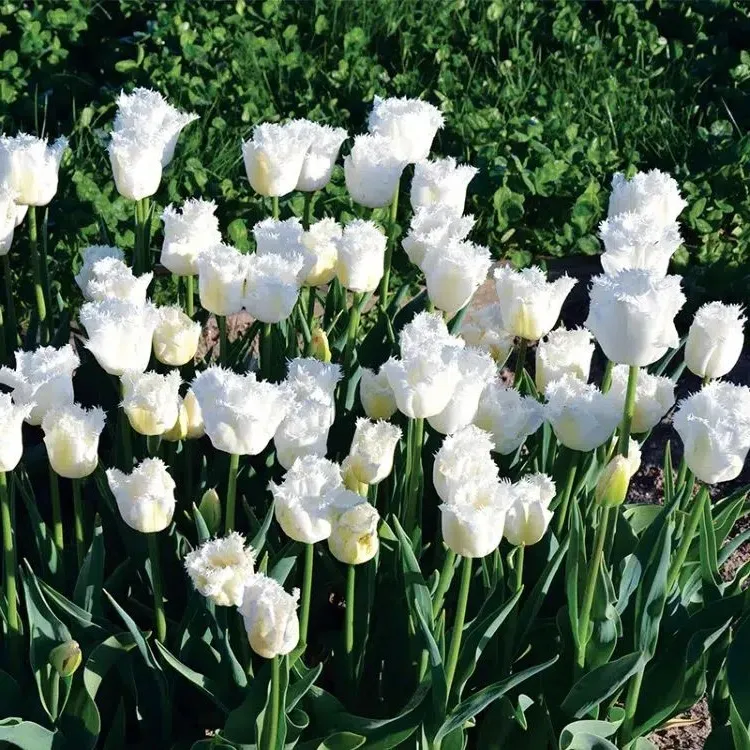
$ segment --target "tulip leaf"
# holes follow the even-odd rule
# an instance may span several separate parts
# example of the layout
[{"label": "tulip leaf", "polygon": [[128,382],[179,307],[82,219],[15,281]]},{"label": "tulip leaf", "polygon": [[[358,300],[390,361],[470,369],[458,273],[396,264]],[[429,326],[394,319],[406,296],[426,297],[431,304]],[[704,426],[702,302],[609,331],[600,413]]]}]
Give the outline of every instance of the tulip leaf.
[{"label": "tulip leaf", "polygon": [[27,721],[15,717],[11,717],[0,720],[0,741],[6,742],[22,750],[51,750],[62,745],[61,738],[58,732],[53,732],[33,722]]},{"label": "tulip leaf", "polygon": [[569,545],[566,560],[566,593],[571,630],[576,649],[580,648],[579,605],[579,597],[585,586],[584,579],[587,571],[585,555],[585,541],[580,510],[577,502],[571,502],[569,518],[570,524]]},{"label": "tulip leaf", "polygon": [[192,507],[193,513],[193,517],[196,528],[197,537],[197,541],[199,545],[210,539],[211,533],[205,520],[201,512],[197,506],[194,503]]},{"label": "tulip leaf", "polygon": [[718,562],[717,543],[712,515],[710,502],[704,502],[702,515],[699,527],[699,554],[701,574],[704,587],[704,597],[709,599],[708,592],[714,592],[714,598],[720,596],[719,586],[721,581]]},{"label": "tulip leaf", "polygon": [[258,556],[264,548],[266,541],[266,536],[272,522],[274,513],[274,505],[271,503],[262,524],[257,532],[250,542],[250,545]]},{"label": "tulip leaf", "polygon": [[615,723],[601,720],[580,720],[568,724],[561,733],[559,741],[559,750],[566,750],[594,748],[600,748],[604,750],[617,750],[616,746],[611,743],[601,744],[594,744],[597,742],[613,736],[619,727],[619,722]]},{"label": "tulip leaf", "polygon": [[101,615],[101,593],[103,585],[103,581],[105,558],[103,530],[100,522],[95,524],[93,538],[85,557],[76,581],[73,597],[73,601],[88,613],[94,615]]},{"label": "tulip leaf", "polygon": [[750,735],[747,724],[740,714],[733,699],[730,696],[730,725],[734,750],[750,750]]},{"label": "tulip leaf", "polygon": [[426,624],[433,626],[432,609],[432,602],[428,586],[424,578],[420,567],[412,548],[411,542],[395,516],[393,523],[400,547],[403,570],[408,589],[414,598],[415,604],[422,614]]},{"label": "tulip leaf", "polygon": [[750,619],[746,619],[735,633],[727,655],[727,685],[736,710],[745,725],[750,725],[750,683],[747,678],[750,673]]},{"label": "tulip leaf", "polygon": [[300,679],[290,685],[287,694],[287,706],[288,710],[294,709],[299,702],[308,692],[317,680],[322,671],[323,665],[319,663],[314,667],[307,670]]},{"label": "tulip leaf", "polygon": [[18,487],[30,522],[32,526],[35,545],[40,562],[53,578],[57,573],[59,563],[57,549],[53,541],[49,530],[44,522],[38,509],[34,493],[24,467],[19,467],[10,475],[12,479],[9,484],[9,491],[11,495],[11,504],[13,504],[15,488]]},{"label": "tulip leaf", "polygon": [[47,584],[42,581],[38,581],[45,596],[51,607],[69,618],[68,622],[73,633],[76,637],[80,636],[95,640],[101,640],[109,635],[108,631],[94,621],[92,615],[69,600]]},{"label": "tulip leaf", "polygon": [[340,732],[330,736],[321,742],[315,741],[298,746],[301,750],[306,747],[317,750],[355,750],[365,744],[366,738],[360,735],[349,732]]}]

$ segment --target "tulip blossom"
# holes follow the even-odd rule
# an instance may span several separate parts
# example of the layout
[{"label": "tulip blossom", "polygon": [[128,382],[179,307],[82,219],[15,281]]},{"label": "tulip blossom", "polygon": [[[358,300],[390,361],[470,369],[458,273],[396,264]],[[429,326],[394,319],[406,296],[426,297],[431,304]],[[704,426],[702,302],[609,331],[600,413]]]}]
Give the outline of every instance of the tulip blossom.
[{"label": "tulip blossom", "polygon": [[719,378],[730,372],[737,362],[742,351],[744,340],[744,325],[746,321],[741,305],[729,305],[719,302],[710,302],[705,304],[697,311],[690,327],[684,353],[686,365],[690,371],[702,378]]},{"label": "tulip blossom", "polygon": [[559,379],[548,384],[545,393],[547,400],[544,413],[546,420],[550,423],[558,441],[570,449],[588,452],[596,449],[611,437],[622,416],[622,404],[619,398],[610,392],[604,394],[594,385],[588,384],[569,374],[565,374]]},{"label": "tulip blossom", "polygon": [[626,499],[630,481],[640,467],[641,461],[641,453],[640,446],[634,439],[630,438],[627,457],[620,454],[613,457],[601,472],[595,490],[595,499],[598,504],[605,507],[615,507],[622,504]]},{"label": "tulip blossom", "polygon": [[556,490],[554,481],[546,475],[541,473],[523,476],[520,481],[512,485],[512,503],[508,509],[505,518],[504,535],[508,542],[515,546],[526,546],[535,544],[541,540],[546,532],[553,515],[548,506],[555,497]]},{"label": "tulip blossom", "polygon": [[260,255],[256,253],[247,257],[248,271],[244,301],[244,306],[250,315],[264,323],[277,323],[289,317],[299,296],[299,281],[305,258],[298,254],[288,257],[274,255]]},{"label": "tulip blossom", "polygon": [[4,436],[0,443],[0,472],[8,472],[13,470],[20,461],[23,451],[22,425],[24,420],[29,417],[34,407],[33,403],[14,404],[10,394],[0,392],[0,433]]},{"label": "tulip blossom", "polygon": [[488,384],[482,392],[474,420],[474,424],[493,435],[494,450],[502,455],[506,455],[518,449],[528,436],[536,432],[544,421],[544,411],[542,405],[530,396],[521,396],[517,389],[507,388],[501,381],[496,379]]},{"label": "tulip blossom", "polygon": [[109,487],[115,498],[120,514],[127,525],[142,533],[153,533],[162,531],[168,527],[172,520],[176,503],[174,495],[175,483],[162,460],[157,458],[146,458],[128,475],[115,468],[107,469],[106,474]]},{"label": "tulip blossom", "polygon": [[261,256],[278,256],[296,265],[299,264],[299,270],[296,276],[296,285],[301,286],[315,262],[315,258],[303,243],[303,228],[299,219],[294,217],[284,220],[269,218],[265,219],[255,224],[252,231],[256,242],[256,255]]},{"label": "tulip blossom", "polygon": [[750,447],[750,388],[721,381],[714,381],[704,386],[702,390],[681,401],[673,419],[673,424],[683,443],[685,459],[688,467],[698,479],[708,484],[729,481],[736,478],[741,472]]},{"label": "tulip blossom", "polygon": [[186,364],[194,358],[198,345],[202,329],[200,323],[192,321],[178,306],[166,306],[157,309],[159,318],[153,337],[153,347],[154,355],[158,361],[169,366],[178,367]]},{"label": "tulip blossom", "polygon": [[171,204],[165,208],[161,215],[161,219],[164,225],[164,237],[160,257],[160,263],[172,273],[181,276],[197,275],[199,271],[198,258],[208,249],[221,243],[221,236],[218,219],[215,214],[216,204],[212,201],[191,198],[185,201],[179,209],[174,208]]},{"label": "tulip blossom", "polygon": [[302,168],[297,181],[296,189],[305,192],[311,192],[324,189],[330,181],[332,174],[341,146],[348,136],[347,131],[343,128],[333,127],[305,120],[295,120],[288,126],[299,132],[301,138],[310,144],[303,161]]},{"label": "tulip blossom", "polygon": [[240,606],[246,583],[253,574],[255,553],[250,545],[246,546],[244,536],[235,531],[222,538],[210,539],[186,555],[184,561],[187,572],[196,590],[218,606]]},{"label": "tulip blossom", "polygon": [[39,347],[31,352],[15,351],[15,371],[5,366],[0,367],[0,384],[11,388],[14,401],[18,404],[30,402],[33,406],[26,420],[30,425],[40,425],[47,411],[59,406],[65,406],[73,403],[74,397],[72,377],[81,362],[70,343],[57,349],[51,346]]},{"label": "tulip blossom", "polygon": [[202,252],[196,261],[199,275],[199,294],[202,307],[215,315],[225,316],[238,313],[244,305],[248,278],[248,265],[249,257],[233,247],[225,244],[218,244]]},{"label": "tulip blossom", "polygon": [[446,245],[454,241],[464,241],[475,224],[474,216],[456,216],[446,211],[440,204],[434,204],[427,207],[421,207],[416,209],[411,221],[410,229],[401,243],[411,262],[420,267],[427,253],[433,249],[438,251]]},{"label": "tulip blossom", "polygon": [[559,318],[563,302],[577,282],[566,275],[552,282],[547,281],[546,274],[537,266],[516,271],[508,264],[495,270],[494,275],[501,312],[503,330],[528,341],[536,341],[549,333]]},{"label": "tulip blossom", "polygon": [[59,166],[68,144],[67,138],[59,137],[52,145],[48,145],[47,140],[23,133],[13,137],[0,136],[0,184],[7,184],[13,193],[15,203],[27,206],[44,206],[49,204],[57,191]]},{"label": "tulip blossom", "polygon": [[161,435],[172,427],[178,419],[180,402],[179,389],[182,381],[178,370],[172,370],[165,375],[153,372],[126,371],[121,378],[123,397],[122,406],[133,429],[142,435]]},{"label": "tulip blossom", "polygon": [[246,580],[239,609],[251,648],[261,657],[269,659],[290,653],[299,642],[299,622],[297,612],[299,589],[294,589],[291,594],[286,593],[281,585],[273,579],[261,573],[257,573]]},{"label": "tulip blossom", "polygon": [[98,463],[98,448],[100,436],[105,426],[105,412],[99,407],[88,410],[77,404],[70,404],[53,407],[43,416],[42,425],[49,463],[57,475],[72,479],[81,479],[93,473]]},{"label": "tulip blossom", "polygon": [[304,280],[305,286],[321,286],[327,284],[335,278],[338,256],[338,247],[343,231],[341,225],[332,218],[325,218],[312,224],[308,230],[303,233],[302,242],[308,257],[313,262],[306,262],[306,274]]},{"label": "tulip blossom", "polygon": [[135,134],[129,130],[122,132],[113,132],[108,149],[113,176],[118,193],[127,199],[137,201],[155,194],[159,187],[162,176],[163,141],[158,137],[147,134]]},{"label": "tulip blossom", "polygon": [[338,502],[347,508],[334,519],[328,542],[330,552],[340,562],[351,565],[358,565],[369,561],[378,553],[379,541],[377,530],[380,518],[376,508],[356,494],[346,489],[338,492]]},{"label": "tulip blossom", "polygon": [[193,390],[190,388],[182,401],[186,411],[187,421],[187,430],[186,437],[190,439],[196,439],[202,437],[205,433],[205,426],[200,406]]},{"label": "tulip blossom", "polygon": [[94,277],[94,269],[98,262],[106,258],[116,259],[120,261],[124,261],[124,254],[122,250],[116,247],[99,245],[87,247],[81,251],[82,261],[83,261],[78,273],[75,276],[76,283],[88,301],[92,298],[87,293],[89,283]]},{"label": "tulip blossom", "polygon": [[460,377],[453,394],[447,406],[439,413],[428,418],[429,425],[438,432],[444,434],[450,434],[472,423],[477,413],[480,397],[484,389],[496,376],[496,364],[488,353],[478,349],[466,348],[457,353],[457,361]]},{"label": "tulip blossom", "polygon": [[101,258],[92,264],[88,277],[88,281],[82,290],[84,298],[90,301],[101,301],[107,299],[115,299],[136,304],[145,304],[149,287],[154,273],[148,272],[136,278],[132,270],[122,259],[110,256]]},{"label": "tulip blossom", "polygon": [[502,311],[499,303],[495,303],[476,309],[469,309],[460,326],[458,334],[467,344],[487,351],[498,364],[502,365],[507,359],[513,348],[515,336],[502,329]]},{"label": "tulip blossom", "polygon": [[389,419],[398,409],[394,394],[389,384],[385,371],[381,368],[377,373],[367,368],[363,368],[359,384],[360,401],[367,417],[374,420]]},{"label": "tulip blossom", "polygon": [[380,208],[390,204],[398,187],[403,170],[408,162],[396,155],[394,143],[389,137],[367,134],[356,136],[350,152],[344,159],[344,170],[346,186],[354,202],[369,208]]},{"label": "tulip blossom", "polygon": [[[675,403],[675,382],[667,377],[652,375],[644,370],[639,372],[637,382],[633,416],[631,426],[631,431],[636,434],[646,432],[654,428]],[[613,396],[619,399],[620,406],[624,408],[629,372],[628,367],[624,365],[618,365],[613,368],[610,390]]]},{"label": "tulip blossom", "polygon": [[[286,535],[296,541],[311,544],[325,540],[330,536],[334,519],[346,506],[341,504],[347,496],[341,496],[340,492],[343,486],[340,468],[337,464],[317,455],[306,455],[297,459],[286,473],[281,484],[271,483],[270,488],[274,498],[274,512],[277,521]],[[357,497],[357,502],[361,502],[361,498]]]},{"label": "tulip blossom", "polygon": [[140,305],[115,299],[109,299],[99,302],[89,302],[82,306],[78,317],[86,329],[88,336],[85,346],[92,352],[101,367],[110,374],[120,376],[127,370],[146,371],[151,354],[153,333],[158,323],[158,313],[151,304]]},{"label": "tulip blossom", "polygon": [[[336,387],[342,377],[342,372],[339,364],[326,363],[309,357],[307,358],[296,358],[288,362],[287,384],[294,393],[308,395],[315,390],[320,390],[332,403]],[[331,413],[331,424],[333,421],[333,413]]]},{"label": "tulip blossom", "polygon": [[15,191],[11,188],[8,182],[0,182],[0,256],[7,255],[10,250],[14,234],[16,215]]},{"label": "tulip blossom", "polygon": [[548,384],[566,374],[573,376],[584,382],[588,381],[593,353],[595,348],[592,339],[592,335],[586,328],[578,328],[571,330],[560,327],[550,332],[547,337],[539,341],[536,351],[536,359],[535,380],[537,391],[543,395]]},{"label": "tulip blossom", "polygon": [[428,161],[416,162],[410,195],[412,208],[415,212],[418,208],[439,205],[443,211],[451,212],[460,217],[463,213],[468,185],[477,173],[479,169],[468,165],[457,165],[453,157]]},{"label": "tulip blossom", "polygon": [[338,252],[336,272],[340,282],[345,288],[358,293],[373,291],[377,288],[384,272],[384,262],[387,240],[382,231],[374,222],[357,219],[348,223],[343,229],[342,235],[338,243]]},{"label": "tulip blossom", "polygon": [[375,96],[368,121],[368,126],[371,133],[388,137],[393,141],[395,152],[406,163],[415,163],[427,158],[437,131],[444,125],[444,119],[439,109],[433,105],[418,99],[398,98],[382,98]]},{"label": "tulip blossom", "polygon": [[395,449],[402,435],[400,428],[385,421],[378,421],[374,422],[364,418],[357,418],[355,432],[345,466],[360,483],[370,485],[378,484],[392,472]]},{"label": "tulip blossom", "polygon": [[264,449],[273,436],[286,413],[286,393],[283,387],[264,381],[257,381],[254,373],[240,374],[212,365],[197,375],[191,386],[202,412],[206,433],[216,449],[235,455],[256,455]]},{"label": "tulip blossom", "polygon": [[687,204],[680,194],[678,184],[669,174],[654,169],[647,172],[638,172],[629,180],[621,173],[616,173],[612,180],[612,191],[610,195],[608,214],[610,218],[623,213],[649,214],[654,217],[657,223],[666,228],[672,224]]},{"label": "tulip blossom", "polygon": [[674,323],[674,317],[686,301],[681,289],[681,276],[659,277],[640,269],[622,271],[613,276],[600,275],[593,278],[590,296],[590,307],[586,327],[592,332],[608,358],[614,362],[635,366],[646,366],[658,360],[671,348],[678,346],[679,338]]},{"label": "tulip blossom", "polygon": [[23,221],[26,215],[28,210],[28,206],[24,205],[16,204],[15,217],[15,226],[18,227]]},{"label": "tulip blossom", "polygon": [[161,434],[161,439],[170,442],[177,442],[187,439],[188,419],[187,410],[184,403],[184,399],[178,396],[178,415],[176,421],[170,428]]},{"label": "tulip blossom", "polygon": [[293,191],[297,185],[311,144],[310,135],[305,129],[299,128],[295,122],[285,124],[265,123],[258,125],[254,128],[252,138],[242,144],[243,159],[248,180],[254,191],[263,196],[281,197]]}]

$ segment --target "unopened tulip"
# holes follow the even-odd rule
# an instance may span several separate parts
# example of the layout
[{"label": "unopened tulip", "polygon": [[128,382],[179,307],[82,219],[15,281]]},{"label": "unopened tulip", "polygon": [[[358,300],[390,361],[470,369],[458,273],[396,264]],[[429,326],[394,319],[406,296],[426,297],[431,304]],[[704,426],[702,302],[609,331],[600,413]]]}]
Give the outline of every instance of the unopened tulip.
[{"label": "unopened tulip", "polygon": [[87,295],[88,284],[92,280],[94,268],[99,261],[105,258],[113,258],[124,262],[124,254],[122,250],[116,247],[96,245],[87,247],[81,251],[82,261],[83,261],[78,273],[75,277],[76,283],[86,298],[90,299]]},{"label": "unopened tulip", "polygon": [[102,301],[106,299],[114,299],[135,304],[145,304],[149,285],[153,277],[153,273],[147,272],[137,278],[130,267],[126,265],[124,261],[116,257],[103,257],[92,265],[85,288],[82,289],[83,295],[88,301]]},{"label": "unopened tulip", "polygon": [[346,186],[354,202],[369,208],[380,208],[390,204],[397,188],[404,168],[408,162],[397,155],[393,141],[386,136],[366,134],[356,136],[350,152],[344,159],[344,170]]},{"label": "unopened tulip", "polygon": [[63,678],[70,678],[76,672],[82,661],[82,657],[80,645],[75,640],[68,640],[52,649],[49,654],[48,663],[53,666],[59,676]]},{"label": "unopened tulip", "polygon": [[704,386],[702,390],[681,401],[673,419],[673,424],[683,443],[685,459],[688,467],[698,479],[708,484],[729,481],[736,478],[741,472],[750,447],[750,388],[720,381],[715,381]]},{"label": "unopened tulip", "polygon": [[687,204],[680,194],[678,184],[669,174],[654,169],[647,172],[638,172],[629,180],[621,173],[616,173],[612,180],[612,191],[610,195],[608,214],[610,218],[625,212],[647,214],[654,217],[664,228],[673,223]]},{"label": "unopened tulip", "polygon": [[7,183],[13,192],[15,203],[30,206],[44,206],[49,204],[57,191],[59,166],[68,144],[67,138],[59,137],[52,145],[48,145],[47,140],[23,133],[20,133],[14,137],[0,136],[0,184]]},{"label": "unopened tulip", "polygon": [[595,499],[598,504],[605,507],[616,507],[625,501],[631,479],[639,469],[641,461],[641,453],[639,444],[630,437],[628,456],[618,455],[614,456],[602,471],[597,482],[595,493]]},{"label": "unopened tulip", "polygon": [[341,238],[338,242],[338,252],[336,273],[342,285],[348,290],[361,293],[376,290],[384,272],[384,262],[386,247],[386,238],[382,231],[374,222],[357,219],[348,223],[344,228]]},{"label": "unopened tulip", "polygon": [[198,199],[187,199],[178,210],[170,204],[165,208],[161,216],[164,227],[164,238],[160,258],[160,263],[172,273],[181,276],[198,275],[198,257],[209,248],[221,243],[221,236],[218,219],[215,214],[216,206],[215,202]]},{"label": "unopened tulip", "polygon": [[8,472],[13,470],[21,459],[23,451],[22,425],[24,420],[28,418],[33,408],[33,403],[14,404],[10,394],[0,392],[0,433],[4,437],[0,442],[0,472]]},{"label": "unopened tulip", "polygon": [[153,533],[162,531],[168,527],[173,517],[176,502],[174,497],[175,483],[170,475],[164,462],[157,458],[146,458],[128,475],[117,469],[113,468],[106,471],[109,487],[114,496],[121,515],[126,524],[135,530],[144,533]]},{"label": "unopened tulip", "polygon": [[235,530],[224,537],[208,540],[185,556],[184,564],[192,583],[198,592],[218,606],[241,606],[246,583],[254,573],[255,552],[250,545],[246,546],[244,536]]},{"label": "unopened tulip", "polygon": [[379,547],[379,540],[377,530],[380,518],[378,513],[374,506],[362,500],[360,496],[347,490],[340,490],[338,502],[344,505],[351,505],[334,520],[328,542],[330,552],[340,562],[351,565],[358,565],[369,561],[377,554]]},{"label": "unopened tulip", "polygon": [[342,226],[332,218],[325,218],[312,224],[308,230],[303,233],[302,242],[313,264],[306,270],[304,281],[305,286],[319,286],[327,284],[335,278],[338,255],[338,245],[342,235]]},{"label": "unopened tulip", "polygon": [[681,289],[681,276],[659,277],[641,269],[622,271],[613,276],[600,275],[593,278],[590,296],[590,307],[586,326],[594,335],[608,359],[614,362],[634,366],[646,366],[658,360],[671,348],[678,346],[679,338],[674,323],[674,317],[686,301]]},{"label": "unopened tulip", "polygon": [[286,593],[279,583],[263,574],[258,573],[247,579],[239,608],[251,648],[261,657],[269,659],[290,653],[299,642],[299,622],[297,612],[299,589],[294,589],[291,594]]},{"label": "unopened tulip", "polygon": [[178,418],[180,405],[179,388],[182,382],[180,374],[176,369],[164,375],[154,372],[126,371],[121,378],[123,393],[122,406],[133,429],[143,435],[160,435],[173,427]]},{"label": "unopened tulip", "polygon": [[49,462],[54,471],[60,476],[72,479],[80,479],[90,475],[96,469],[98,462],[98,448],[100,436],[105,426],[105,412],[98,407],[88,410],[77,404],[71,404],[55,407],[47,411],[42,421],[42,426]]},{"label": "unopened tulip", "polygon": [[178,306],[158,307],[159,321],[153,334],[153,347],[154,355],[158,361],[169,366],[178,367],[186,364],[194,358],[198,345],[202,329],[200,323],[192,321]]},{"label": "unopened tulip", "polygon": [[512,502],[505,517],[504,535],[508,542],[515,546],[527,546],[535,544],[541,540],[546,532],[553,515],[548,506],[555,497],[556,490],[554,481],[545,474],[538,473],[523,476],[520,481],[511,486]]},{"label": "unopened tulip", "polygon": [[433,105],[418,99],[400,98],[382,98],[375,96],[368,121],[369,132],[391,138],[396,152],[405,163],[415,163],[427,158],[437,131],[444,125],[444,119],[439,109]]},{"label": "unopened tulip", "polygon": [[[631,431],[636,434],[646,432],[654,428],[675,403],[675,382],[667,377],[653,375],[642,369],[638,375]],[[613,368],[610,390],[613,396],[619,399],[621,408],[624,407],[628,382],[629,368],[624,365],[618,365]]]},{"label": "unopened tulip", "polygon": [[303,162],[301,171],[295,189],[306,192],[311,192],[323,189],[329,183],[341,146],[348,135],[347,130],[304,120],[294,120],[289,126],[298,130],[303,140],[307,141],[310,145]]},{"label": "unopened tulip", "polygon": [[394,452],[402,434],[400,428],[385,421],[374,422],[364,418],[358,418],[355,431],[346,465],[359,482],[370,485],[378,484],[390,474],[393,468]]},{"label": "unopened tulip", "polygon": [[437,204],[445,211],[454,213],[457,217],[463,214],[468,185],[477,173],[478,169],[469,165],[457,165],[453,157],[428,161],[421,161],[416,163],[410,193],[412,209],[416,211],[419,207],[425,207]]},{"label": "unopened tulip", "polygon": [[389,419],[398,409],[394,394],[389,384],[385,371],[381,368],[378,373],[363,367],[359,385],[360,400],[366,415],[372,420]]},{"label": "unopened tulip", "polygon": [[15,193],[7,182],[4,183],[0,182],[0,256],[7,255],[10,250],[14,234],[15,226],[16,212]]},{"label": "unopened tulip", "polygon": [[739,358],[744,344],[744,326],[746,319],[740,305],[730,305],[715,301],[704,304],[696,313],[690,328],[685,348],[685,363],[689,370],[700,377],[713,379],[722,377],[732,370]]},{"label": "unopened tulip", "polygon": [[559,318],[563,303],[577,281],[565,275],[552,282],[547,281],[546,274],[538,267],[526,268],[518,271],[507,265],[495,270],[494,275],[502,317],[503,329],[509,333],[529,341],[536,341],[549,333]]},{"label": "unopened tulip", "polygon": [[442,247],[453,241],[464,241],[475,224],[474,216],[455,216],[437,203],[426,207],[417,208],[412,218],[409,231],[401,243],[411,262],[420,267],[425,257],[430,251],[435,250],[439,252]]},{"label": "unopened tulip", "polygon": [[244,305],[248,278],[248,257],[230,245],[218,244],[202,252],[196,261],[199,275],[199,294],[202,307],[216,315],[225,316],[238,313]]},{"label": "unopened tulip", "polygon": [[499,303],[495,303],[469,310],[461,324],[458,334],[467,344],[487,351],[497,363],[502,365],[507,359],[513,348],[515,336],[502,328],[502,311]]},{"label": "unopened tulip", "polygon": [[539,341],[536,351],[536,359],[535,380],[537,391],[543,395],[548,384],[566,374],[573,376],[584,382],[588,381],[593,353],[595,348],[592,339],[592,335],[586,328],[578,328],[571,330],[560,327],[550,332],[546,338]]},{"label": "unopened tulip", "polygon": [[250,315],[264,323],[278,323],[291,315],[299,295],[299,279],[304,260],[301,255],[295,255],[288,258],[282,256],[253,254],[248,257],[248,273],[244,305]]},{"label": "unopened tulip", "polygon": [[186,439],[188,435],[188,413],[183,399],[179,397],[179,402],[178,415],[176,420],[172,427],[167,430],[161,435],[162,439],[171,442],[178,442]]},{"label": "unopened tulip", "polygon": [[163,143],[160,138],[144,134],[137,136],[130,131],[113,132],[108,149],[111,167],[117,191],[125,198],[137,201],[155,194],[159,187],[162,176]]},{"label": "unopened tulip", "polygon": [[324,329],[315,326],[311,333],[311,353],[313,357],[325,363],[330,363],[332,356],[327,334]]}]

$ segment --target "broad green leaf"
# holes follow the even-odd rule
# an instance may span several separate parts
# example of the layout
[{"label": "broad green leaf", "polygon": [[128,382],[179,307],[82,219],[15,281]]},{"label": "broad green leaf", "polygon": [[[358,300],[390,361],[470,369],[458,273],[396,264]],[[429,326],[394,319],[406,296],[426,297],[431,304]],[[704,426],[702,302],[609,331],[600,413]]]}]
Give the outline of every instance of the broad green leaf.
[{"label": "broad green leaf", "polygon": [[750,681],[748,677],[750,673],[750,617],[736,631],[727,655],[727,685],[736,710],[738,715],[746,726],[750,726]]},{"label": "broad green leaf", "polygon": [[296,681],[290,684],[287,693],[287,709],[290,711],[295,708],[298,703],[307,693],[316,682],[323,668],[323,664],[317,664],[316,666],[305,671],[304,676]]},{"label": "broad green leaf", "polygon": [[601,750],[617,750],[616,746],[611,743],[601,744],[594,744],[601,740],[605,740],[615,734],[619,725],[608,721],[594,720],[581,720],[568,724],[562,731],[559,741],[559,750],[571,750],[575,748],[579,750],[590,748],[601,748]]},{"label": "broad green leaf", "polygon": [[0,741],[6,742],[22,750],[51,750],[62,747],[63,743],[59,734],[44,728],[38,724],[13,717],[0,720]]},{"label": "broad green leaf", "polygon": [[100,522],[95,525],[92,542],[87,552],[75,584],[73,599],[76,604],[87,612],[93,615],[100,615],[102,610],[101,603],[105,557],[103,530]]}]

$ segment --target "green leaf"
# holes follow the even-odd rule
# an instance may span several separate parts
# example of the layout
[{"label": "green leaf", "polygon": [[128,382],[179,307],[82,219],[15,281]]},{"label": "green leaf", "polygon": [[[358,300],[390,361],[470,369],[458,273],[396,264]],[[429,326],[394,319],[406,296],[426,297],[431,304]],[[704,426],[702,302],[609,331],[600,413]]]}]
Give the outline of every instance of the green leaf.
[{"label": "green leaf", "polygon": [[90,614],[101,615],[101,594],[103,583],[105,557],[103,531],[101,523],[95,524],[93,539],[85,557],[75,584],[73,599],[76,604]]},{"label": "green leaf", "polygon": [[62,746],[60,735],[42,727],[38,724],[15,717],[0,720],[0,741],[7,742],[22,750],[50,750]]},{"label": "green leaf", "polygon": [[295,708],[298,703],[308,692],[317,680],[322,671],[323,665],[319,663],[314,667],[307,670],[301,679],[297,680],[289,686],[287,693],[287,710],[290,711]]},{"label": "green leaf", "polygon": [[748,677],[750,673],[750,618],[746,618],[735,634],[727,655],[727,683],[729,691],[737,712],[746,726],[750,725],[750,681]]},{"label": "green leaf", "polygon": [[559,750],[618,750],[616,746],[605,739],[614,735],[618,728],[620,722],[613,722],[597,720],[580,720],[567,725],[561,733],[559,743]]},{"label": "green leaf", "polygon": [[733,742],[734,746],[734,750],[750,750],[750,733],[746,724],[738,711],[734,701],[730,697],[730,724]]},{"label": "green leaf", "polygon": [[580,648],[580,632],[578,615],[579,609],[579,591],[582,591],[584,586],[583,577],[586,571],[585,546],[585,540],[583,534],[581,515],[578,502],[570,502],[570,524],[569,545],[566,560],[566,591],[569,617],[572,635],[576,648]]}]

